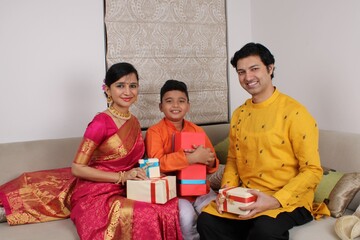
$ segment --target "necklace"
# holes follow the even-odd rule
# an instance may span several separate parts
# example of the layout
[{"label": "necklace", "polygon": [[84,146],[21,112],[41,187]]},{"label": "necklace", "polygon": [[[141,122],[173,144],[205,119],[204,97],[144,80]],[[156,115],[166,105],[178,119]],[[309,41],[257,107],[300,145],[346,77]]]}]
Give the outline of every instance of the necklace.
[{"label": "necklace", "polygon": [[108,107],[108,111],[115,117],[119,119],[127,120],[131,118],[131,114],[130,112],[124,113],[122,113],[117,110],[112,106],[112,105]]}]

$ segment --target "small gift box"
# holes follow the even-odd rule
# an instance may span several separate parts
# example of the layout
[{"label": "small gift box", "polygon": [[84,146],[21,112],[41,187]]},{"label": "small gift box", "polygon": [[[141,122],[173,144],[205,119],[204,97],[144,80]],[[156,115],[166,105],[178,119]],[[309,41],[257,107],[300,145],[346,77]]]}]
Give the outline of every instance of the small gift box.
[{"label": "small gift box", "polygon": [[164,177],[156,178],[148,180],[127,180],[126,186],[127,192],[127,198],[133,200],[151,203],[163,204],[176,196],[176,176],[166,176]]},{"label": "small gift box", "polygon": [[219,196],[220,210],[221,210],[225,212],[228,212],[240,215],[245,215],[249,213],[249,211],[244,211],[239,209],[239,207],[242,207],[247,206],[251,204],[256,201],[256,196],[253,195],[247,192],[248,188],[236,187],[232,187],[228,188],[220,189],[219,192],[220,198]]},{"label": "small gift box", "polygon": [[159,160],[156,158],[149,158],[147,159],[140,159],[139,162],[140,168],[144,169],[148,178],[157,178],[161,176],[160,173]]},{"label": "small gift box", "polygon": [[178,194],[181,196],[198,196],[203,195],[208,193],[208,190],[206,182],[206,165],[200,164],[193,164],[177,172],[178,190]]}]

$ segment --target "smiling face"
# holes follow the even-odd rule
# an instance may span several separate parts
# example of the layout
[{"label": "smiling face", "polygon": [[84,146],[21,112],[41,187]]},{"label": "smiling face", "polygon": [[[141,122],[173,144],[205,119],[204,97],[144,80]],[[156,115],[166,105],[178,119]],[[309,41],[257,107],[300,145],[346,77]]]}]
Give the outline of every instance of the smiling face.
[{"label": "smiling face", "polygon": [[167,119],[175,124],[178,123],[182,123],[183,120],[186,114],[189,110],[190,108],[190,104],[186,95],[184,92],[177,90],[170,90],[172,91],[168,91],[162,96],[162,101],[159,105],[160,111],[164,113],[164,114]]},{"label": "smiling face", "polygon": [[120,112],[125,113],[129,112],[129,108],[136,100],[138,95],[138,91],[139,87],[137,78],[135,73],[131,73],[122,77],[118,80],[110,85],[110,87],[106,87],[106,91],[107,95],[112,97],[113,103],[113,107]]},{"label": "smiling face", "polygon": [[274,91],[274,87],[272,83],[271,74],[273,73],[274,65],[272,64],[267,67],[261,60],[259,56],[252,56],[246,57],[238,60],[236,68],[240,84],[248,93],[252,95],[252,101],[255,103],[259,103],[264,101],[270,97]]}]

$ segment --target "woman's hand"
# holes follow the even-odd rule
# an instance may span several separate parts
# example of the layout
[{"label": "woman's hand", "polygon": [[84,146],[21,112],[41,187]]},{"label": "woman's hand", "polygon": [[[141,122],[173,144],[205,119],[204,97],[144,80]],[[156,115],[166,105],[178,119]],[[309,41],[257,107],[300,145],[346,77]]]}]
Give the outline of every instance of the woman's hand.
[{"label": "woman's hand", "polygon": [[147,176],[145,170],[139,167],[138,168],[134,168],[128,171],[126,171],[124,175],[126,180],[144,180],[149,178]]}]

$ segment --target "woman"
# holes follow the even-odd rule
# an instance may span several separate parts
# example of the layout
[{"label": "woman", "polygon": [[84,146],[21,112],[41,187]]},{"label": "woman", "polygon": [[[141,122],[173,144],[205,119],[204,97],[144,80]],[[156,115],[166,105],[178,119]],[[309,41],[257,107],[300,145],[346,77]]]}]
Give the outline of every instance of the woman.
[{"label": "woman", "polygon": [[[146,179],[146,174],[138,165],[138,160],[142,158],[145,150],[138,119],[129,112],[130,106],[136,101],[138,94],[138,72],[131,64],[123,62],[112,65],[106,74],[104,90],[108,103],[108,109],[96,115],[87,128],[72,165],[71,172],[76,178],[69,174],[69,169],[63,169],[48,171],[40,175],[53,176],[48,182],[59,182],[61,186],[52,187],[51,195],[54,199],[48,204],[55,207],[51,214],[43,213],[40,209],[36,209],[46,219],[50,214],[54,217],[68,216],[67,208],[71,208],[70,216],[76,226],[80,238],[84,240],[111,239],[182,239],[178,216],[177,199],[173,199],[163,205],[153,204],[133,201],[125,198],[126,191],[125,180],[134,179]],[[11,202],[7,194],[7,198],[1,198],[6,210],[7,208],[6,202]],[[14,215],[14,211],[9,211],[8,220]],[[66,204],[70,200],[70,207]],[[0,192],[4,192],[1,186]],[[11,186],[16,186],[12,182]]]}]

